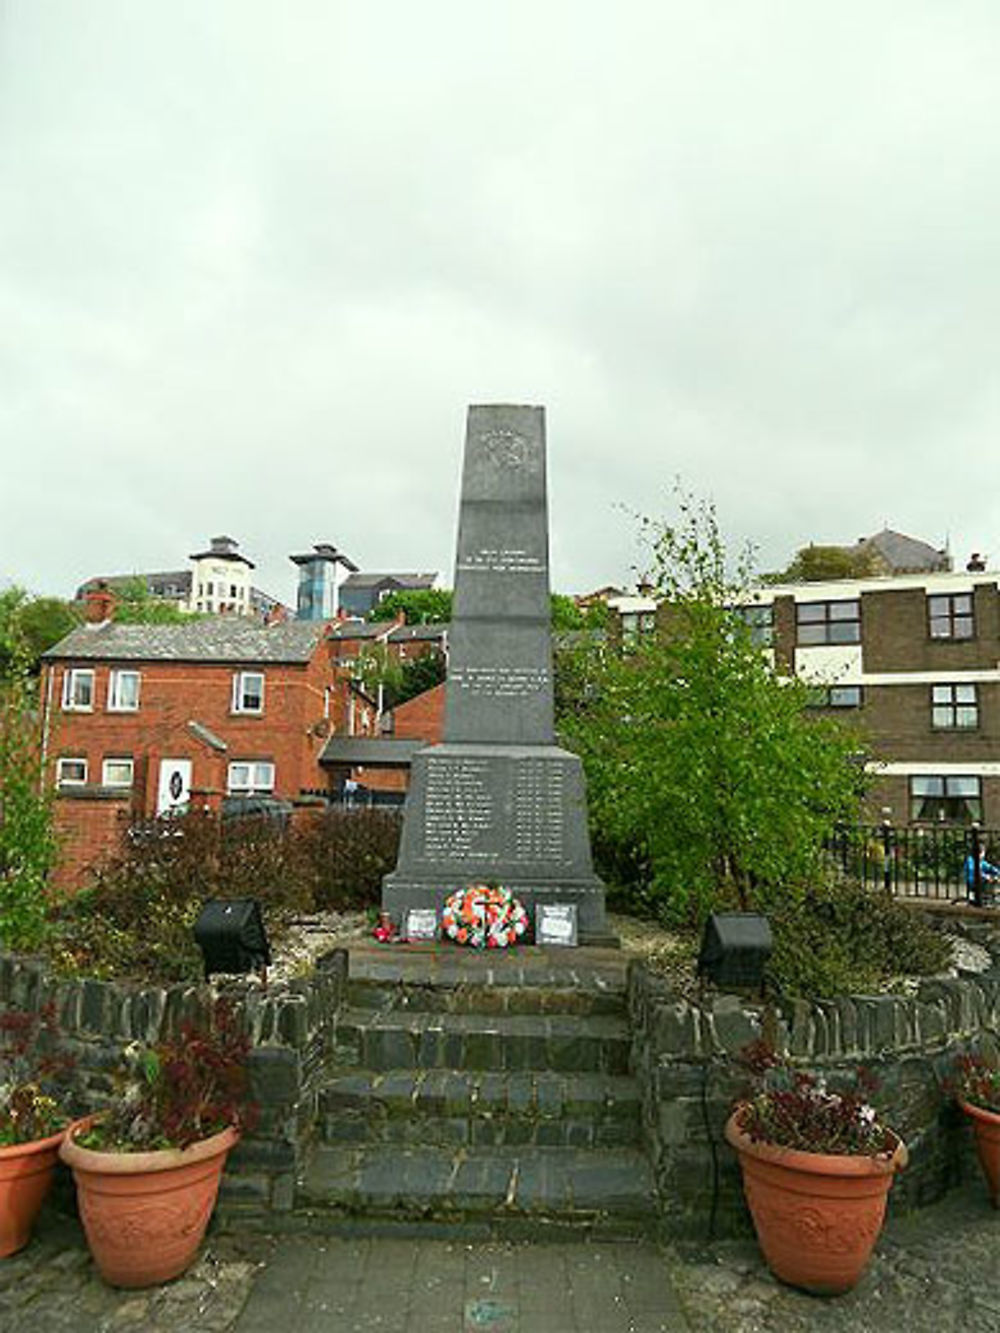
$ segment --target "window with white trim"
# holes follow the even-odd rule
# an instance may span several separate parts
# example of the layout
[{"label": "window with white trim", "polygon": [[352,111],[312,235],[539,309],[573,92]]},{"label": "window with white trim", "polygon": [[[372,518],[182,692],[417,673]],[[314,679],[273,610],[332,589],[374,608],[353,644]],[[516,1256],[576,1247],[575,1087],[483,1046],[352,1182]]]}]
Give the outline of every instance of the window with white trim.
[{"label": "window with white trim", "polygon": [[733,612],[747,627],[752,645],[759,647],[769,647],[773,644],[774,634],[774,613],[772,604],[757,605],[745,604],[732,607]]},{"label": "window with white trim", "polygon": [[832,601],[805,602],[796,604],[797,646],[811,646],[856,643],[860,642],[860,602],[857,598]]},{"label": "window with white trim", "polygon": [[88,771],[87,759],[79,757],[58,758],[56,778],[58,786],[84,785],[87,781]]},{"label": "window with white trim", "polygon": [[141,677],[139,671],[122,669],[111,671],[107,706],[109,711],[123,712],[138,711]]},{"label": "window with white trim", "polygon": [[855,685],[835,685],[831,686],[810,686],[807,701],[808,707],[845,709],[858,708],[862,706],[862,687]]},{"label": "window with white trim", "polygon": [[952,776],[920,775],[910,777],[910,817],[912,822],[957,823],[967,824],[982,819],[982,803],[981,778],[972,775]]},{"label": "window with white trim", "polygon": [[972,639],[975,633],[974,606],[972,593],[966,594],[930,595],[927,599],[929,632],[932,639]]},{"label": "window with white trim", "polygon": [[936,729],[976,729],[979,724],[979,716],[977,686],[973,684],[944,684],[931,686],[932,726]]},{"label": "window with white trim", "polygon": [[228,765],[227,790],[229,794],[251,795],[258,794],[268,794],[273,793],[275,781],[275,764],[269,761],[234,761]]},{"label": "window with white trim", "polygon": [[239,713],[262,714],[264,706],[264,673],[251,671],[234,673],[233,683],[232,712]]},{"label": "window with white trim", "polygon": [[134,760],[130,757],[105,758],[102,765],[102,785],[108,787],[116,787],[129,788],[133,785],[134,773]]},{"label": "window with white trim", "polygon": [[95,673],[93,669],[70,668],[64,672],[63,685],[62,707],[64,711],[92,711],[94,700],[94,689]]}]

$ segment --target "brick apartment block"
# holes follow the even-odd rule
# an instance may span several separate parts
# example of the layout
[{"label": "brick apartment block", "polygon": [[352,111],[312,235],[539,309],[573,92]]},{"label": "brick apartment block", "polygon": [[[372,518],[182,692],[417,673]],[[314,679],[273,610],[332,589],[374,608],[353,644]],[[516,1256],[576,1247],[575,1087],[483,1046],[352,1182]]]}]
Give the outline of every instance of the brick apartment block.
[{"label": "brick apartment block", "polygon": [[[213,804],[223,795],[265,794],[292,800],[309,793],[332,793],[352,770],[325,762],[324,751],[332,737],[379,741],[383,722],[378,699],[368,696],[356,679],[358,653],[373,641],[402,632],[389,651],[398,654],[433,650],[434,639],[394,622],[379,626],[330,624],[319,621],[289,621],[267,626],[238,615],[174,625],[128,625],[106,618],[79,626],[44,656],[41,683],[42,744],[57,793],[57,825],[65,843],[60,882],[75,883],[81,870],[112,848],[124,825],[134,818],[165,814],[191,802]],[[410,747],[440,739],[440,709],[414,700],[414,716],[424,718],[425,731],[412,730]],[[408,757],[397,750],[381,756],[381,766],[403,770],[389,784],[405,789]],[[105,593],[91,598],[93,615],[105,617],[111,606]]]},{"label": "brick apartment block", "polygon": [[875,780],[868,804],[873,818],[888,808],[895,823],[981,822],[1000,827],[1000,599],[997,573],[974,567],[963,572],[935,571],[873,578],[777,585],[759,589],[743,612],[759,641],[773,652],[776,666],[816,685],[815,707],[857,723]]}]

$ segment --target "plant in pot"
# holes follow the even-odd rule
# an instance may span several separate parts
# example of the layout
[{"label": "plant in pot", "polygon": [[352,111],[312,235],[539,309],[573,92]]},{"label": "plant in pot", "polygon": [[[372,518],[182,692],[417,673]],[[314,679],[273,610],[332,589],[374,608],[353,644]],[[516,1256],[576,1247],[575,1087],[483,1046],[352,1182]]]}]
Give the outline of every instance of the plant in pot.
[{"label": "plant in pot", "polygon": [[12,1009],[0,1014],[0,1257],[11,1255],[27,1245],[36,1217],[51,1186],[59,1149],[70,1118],[63,1110],[64,1094],[63,1081],[72,1062],[55,1048],[58,1032],[52,1005],[35,1014]]},{"label": "plant in pot", "polygon": [[752,1076],[752,1091],[736,1106],[726,1125],[726,1138],[739,1154],[745,1194],[765,1260],[777,1278],[816,1294],[840,1294],[854,1286],[864,1270],[883,1224],[887,1197],[895,1172],[906,1165],[907,1150],[900,1137],[880,1122],[868,1099],[875,1085],[869,1071],[859,1070],[852,1085],[833,1090],[808,1072],[794,1070],[764,1042],[756,1042],[742,1052],[742,1062]]},{"label": "plant in pot", "polygon": [[59,1152],[74,1173],[82,1222],[94,1259],[104,1280],[119,1287],[141,1287],[167,1281],[183,1272],[193,1262],[213,1210],[226,1157],[252,1116],[248,1098],[247,1058],[250,1044],[236,1013],[225,1001],[217,1001],[209,1022],[182,1024],[178,1035],[150,1047],[128,1047],[122,1090],[110,1109],[95,1119],[72,1125]]},{"label": "plant in pot", "polygon": [[985,1175],[990,1196],[994,1208],[1000,1207],[1000,1063],[995,1055],[991,1058],[980,1054],[967,1054],[957,1057],[953,1087],[958,1103],[973,1126],[978,1157]]}]

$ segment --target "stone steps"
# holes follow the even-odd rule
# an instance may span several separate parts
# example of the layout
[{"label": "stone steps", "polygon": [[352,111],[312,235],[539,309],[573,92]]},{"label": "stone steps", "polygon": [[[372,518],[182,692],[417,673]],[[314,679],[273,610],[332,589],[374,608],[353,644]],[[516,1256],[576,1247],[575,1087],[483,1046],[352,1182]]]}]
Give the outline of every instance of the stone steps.
[{"label": "stone steps", "polygon": [[405,1008],[438,1012],[623,1014],[628,966],[621,952],[613,949],[559,950],[525,946],[509,952],[477,952],[440,944],[383,947],[363,946],[352,949],[348,1001],[355,1008]]},{"label": "stone steps", "polygon": [[499,957],[438,945],[352,949],[346,1007],[334,1019],[329,1061],[319,1096],[318,1140],[297,1188],[294,1215],[306,1225],[321,1229],[453,1234],[472,1237],[634,1236],[654,1231],[658,1216],[652,1172],[643,1151],[639,1085],[629,1076],[631,1041],[625,1002],[626,967],[618,950],[543,950],[525,947]]},{"label": "stone steps", "polygon": [[622,1016],[626,1011],[625,994],[620,988],[607,985],[583,990],[567,986],[544,988],[516,984],[494,985],[463,980],[451,985],[430,985],[401,978],[393,981],[350,981],[347,990],[347,1001],[352,1008],[361,1009],[445,1013],[587,1015]]},{"label": "stone steps", "polygon": [[441,1013],[421,1010],[356,1008],[343,1011],[335,1021],[331,1062],[339,1067],[365,1068],[375,1072],[403,1069],[497,1070],[516,1071],[528,1070],[625,1075],[629,1070],[630,1033],[625,1019],[606,1015]]},{"label": "stone steps", "polygon": [[632,1078],[597,1074],[557,1074],[545,1071],[502,1072],[407,1068],[378,1073],[367,1069],[344,1069],[329,1078],[320,1095],[320,1135],[329,1143],[389,1142],[443,1146],[556,1146],[580,1148],[636,1146],[641,1133],[641,1101],[638,1086]]},{"label": "stone steps", "polygon": [[297,1193],[297,1207],[312,1227],[352,1220],[372,1225],[411,1222],[444,1223],[458,1236],[468,1229],[501,1237],[536,1236],[544,1232],[628,1237],[654,1233],[658,1215],[651,1169],[645,1157],[637,1150],[579,1150],[538,1147],[510,1148],[416,1148],[393,1145],[356,1147],[322,1145],[317,1147]]}]

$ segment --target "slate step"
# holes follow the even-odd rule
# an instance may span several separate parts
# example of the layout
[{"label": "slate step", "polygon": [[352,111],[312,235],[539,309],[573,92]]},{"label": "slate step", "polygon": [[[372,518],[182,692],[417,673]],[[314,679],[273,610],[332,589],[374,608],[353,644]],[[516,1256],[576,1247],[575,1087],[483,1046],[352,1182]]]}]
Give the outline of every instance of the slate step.
[{"label": "slate step", "polygon": [[559,1148],[413,1149],[391,1145],[363,1148],[321,1146],[316,1149],[296,1192],[296,1212],[306,1211],[313,1226],[323,1214],[331,1220],[347,1216],[371,1219],[486,1223],[493,1234],[536,1234],[546,1224],[560,1224],[571,1229],[605,1235],[634,1236],[654,1232],[658,1216],[651,1166],[640,1152],[626,1149],[579,1151]]},{"label": "slate step", "polygon": [[627,1010],[624,987],[603,978],[590,989],[574,989],[567,985],[545,987],[515,984],[489,984],[463,980],[450,984],[399,979],[393,980],[350,980],[347,990],[347,1001],[354,1008],[385,1011],[394,1010],[413,1012],[499,1014],[558,1014],[623,1016]]},{"label": "slate step", "polygon": [[355,946],[350,951],[350,1003],[358,1007],[404,1007],[448,1012],[573,1013],[621,1012],[624,1005],[627,980],[627,960],[619,949],[547,949],[519,946],[516,950],[479,952],[443,943],[425,945]]},{"label": "slate step", "polygon": [[622,1076],[629,1072],[630,1033],[626,1020],[611,1016],[442,1014],[418,1011],[348,1009],[335,1020],[331,1057],[332,1064],[383,1072],[401,1069],[499,1070],[548,1070],[559,1073],[602,1073]]},{"label": "slate step", "polygon": [[329,1143],[389,1142],[434,1145],[612,1147],[638,1146],[641,1133],[641,1098],[638,1084],[631,1078],[598,1074],[556,1074],[545,1072],[464,1071],[403,1069],[379,1073],[361,1069],[346,1069],[327,1080],[319,1095],[321,1136]]}]

